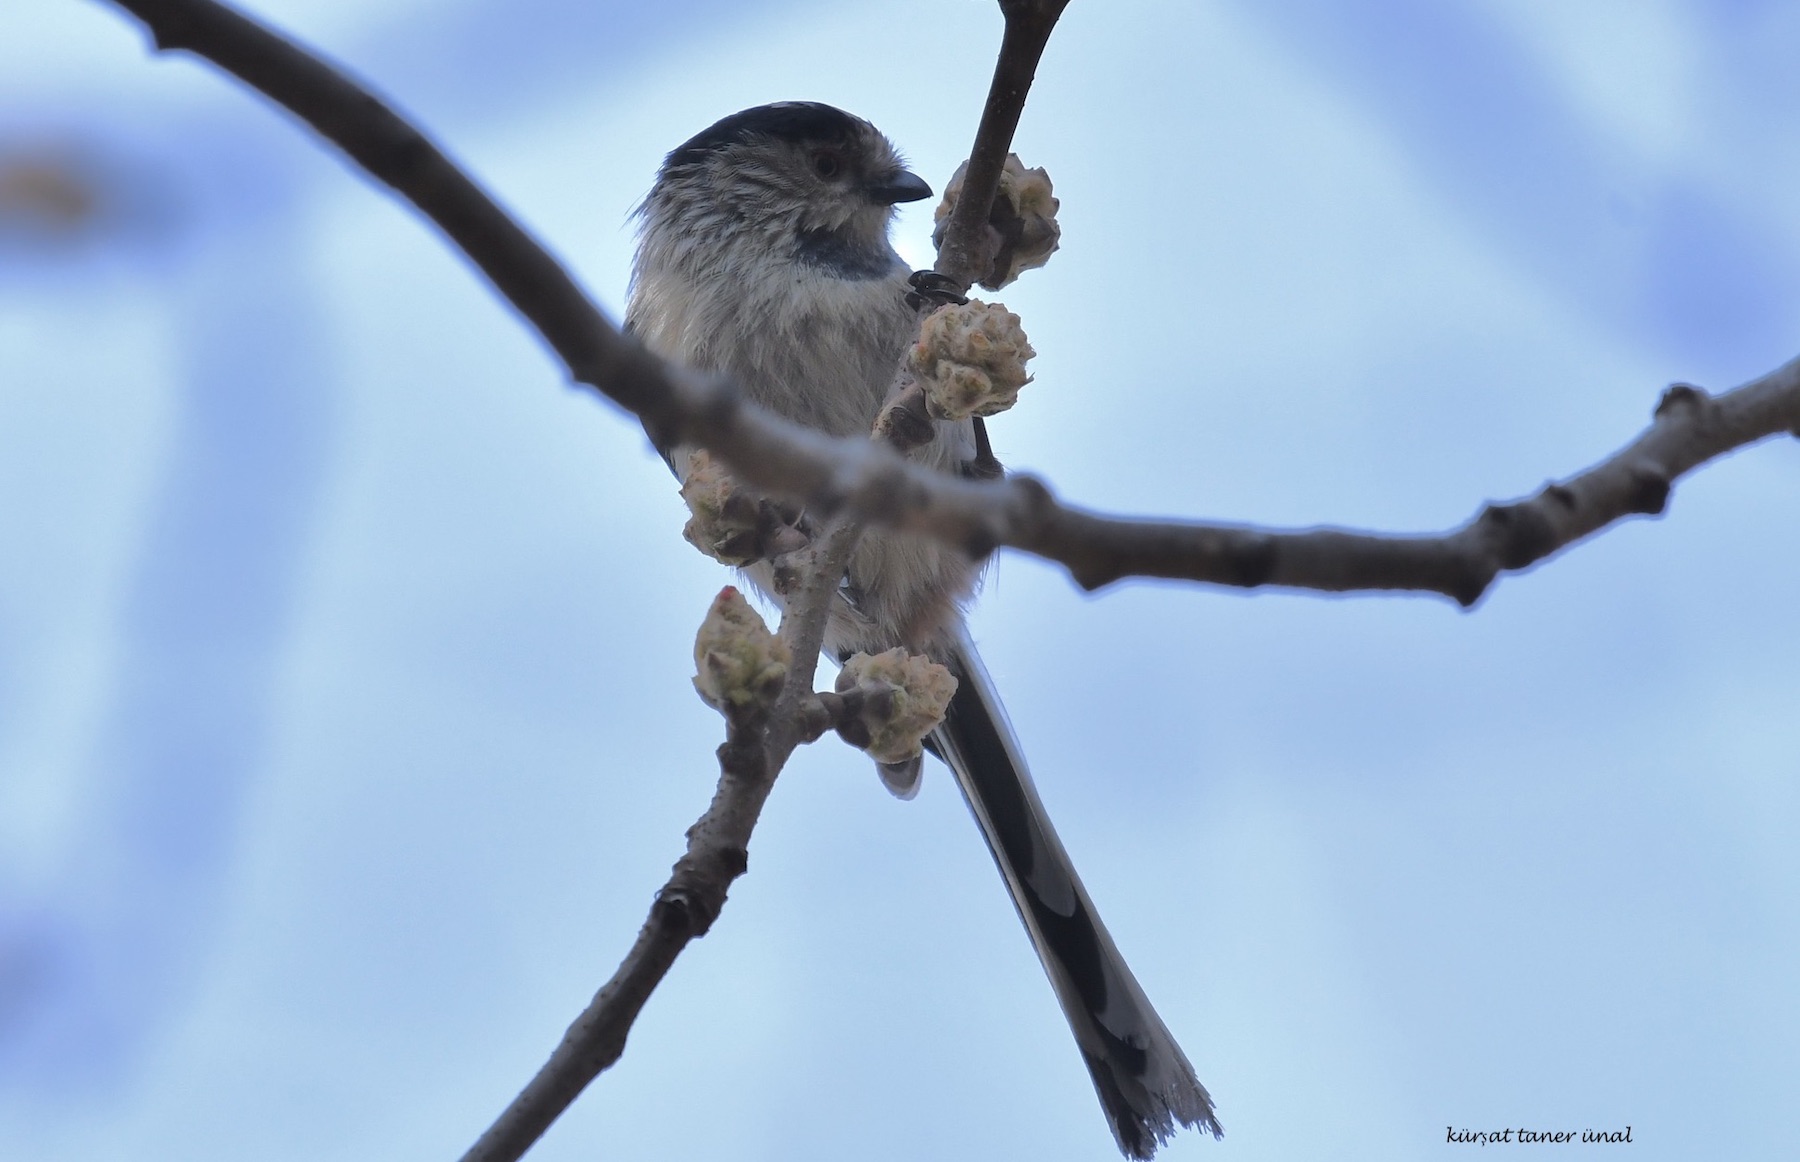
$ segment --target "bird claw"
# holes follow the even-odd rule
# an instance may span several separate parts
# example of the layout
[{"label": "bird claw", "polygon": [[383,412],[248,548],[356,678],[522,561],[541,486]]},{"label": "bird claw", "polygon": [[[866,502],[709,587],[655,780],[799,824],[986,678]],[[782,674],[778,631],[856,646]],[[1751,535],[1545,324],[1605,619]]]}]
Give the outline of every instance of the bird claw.
[{"label": "bird claw", "polygon": [[885,403],[872,430],[872,438],[888,443],[903,454],[929,443],[936,436],[936,427],[927,411],[924,389],[914,380],[908,384]]},{"label": "bird claw", "polygon": [[965,305],[968,301],[965,290],[956,280],[935,271],[917,271],[909,277],[909,283],[914,289],[906,294],[907,305],[915,310],[934,309],[948,305]]},{"label": "bird claw", "polygon": [[737,488],[727,499],[716,521],[704,530],[683,531],[690,541],[699,544],[704,540],[703,551],[729,564],[743,565],[790,555],[811,545],[812,537],[803,514],[788,506]]}]

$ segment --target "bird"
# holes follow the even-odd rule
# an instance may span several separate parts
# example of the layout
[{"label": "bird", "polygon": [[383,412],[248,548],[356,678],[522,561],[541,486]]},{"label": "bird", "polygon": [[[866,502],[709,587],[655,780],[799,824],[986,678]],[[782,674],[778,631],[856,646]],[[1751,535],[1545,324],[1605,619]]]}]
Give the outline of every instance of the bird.
[{"label": "bird", "polygon": [[[729,376],[749,401],[832,436],[868,436],[923,317],[907,266],[888,237],[898,204],[927,199],[932,191],[873,124],[827,104],[785,100],[728,115],[668,152],[637,211],[639,240],[631,275],[625,329],[654,353],[693,370]],[[1114,1138],[1124,1157],[1147,1160],[1183,1125],[1222,1136],[1211,1097],[1136,980],[1095,910],[1040,800],[994,687],[972,643],[962,610],[977,583],[979,566],[959,550],[918,534],[870,529],[852,556],[828,617],[824,648],[836,659],[900,646],[945,665],[959,682],[943,721],[926,742],[954,773],[1074,1034]],[[978,448],[972,423],[936,421],[931,441],[910,456],[941,472],[973,474]],[[905,799],[918,789],[920,762],[881,769],[890,790]],[[758,561],[745,569],[750,581],[779,604],[770,564]],[[681,477],[694,460],[691,447],[660,448]]]}]

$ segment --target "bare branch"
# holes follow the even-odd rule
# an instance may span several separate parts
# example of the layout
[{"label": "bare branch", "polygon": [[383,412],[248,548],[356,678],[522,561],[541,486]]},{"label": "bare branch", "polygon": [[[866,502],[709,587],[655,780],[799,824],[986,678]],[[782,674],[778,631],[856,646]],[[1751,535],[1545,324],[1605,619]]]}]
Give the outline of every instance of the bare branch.
[{"label": "bare branch", "polygon": [[[1464,527],[1441,534],[1387,535],[1332,528],[1288,531],[1182,521],[1128,520],[1100,516],[1056,502],[1045,485],[1026,475],[989,483],[957,480],[910,467],[870,448],[812,498],[814,508],[847,507],[877,523],[941,537],[978,556],[1004,545],[1063,563],[1080,586],[1092,590],[1133,575],[1188,580],[1246,588],[1273,586],[1336,592],[1375,590],[1436,592],[1471,606],[1503,571],[1520,571],[1629,515],[1661,513],[1677,478],[1708,460],[1776,434],[1800,432],[1800,364],[1800,358],[1717,398],[1685,384],[1665,391],[1651,425],[1637,439],[1598,465],[1516,503],[1489,504]],[[773,441],[760,445],[769,456],[751,476],[758,486],[780,494],[791,491],[808,469],[788,478]],[[740,434],[756,439],[754,422],[745,424]]]},{"label": "bare branch", "polygon": [[710,807],[687,832],[688,846],[663,888],[657,893],[648,918],[620,967],[568,1030],[548,1061],[463,1157],[462,1162],[516,1162],[595,1077],[621,1057],[629,1031],[641,1009],[687,943],[705,934],[723,907],[730,884],[747,870],[747,844],[781,763],[792,750],[791,742],[776,762],[774,748],[764,745],[765,720],[733,723],[726,742],[718,748],[721,777]]},{"label": "bare branch", "polygon": [[1664,392],[1649,429],[1615,455],[1565,481],[1549,483],[1527,500],[1488,506],[1461,528],[1441,535],[1389,536],[1326,528],[1305,531],[1271,532],[1241,527],[1168,522],[1124,522],[1096,517],[1055,504],[1031,481],[1018,482],[1028,495],[1005,524],[990,531],[995,540],[1065,563],[1079,584],[1090,590],[1128,576],[1156,576],[1246,587],[1279,586],[1329,591],[1410,590],[1438,592],[1468,606],[1478,600],[1501,571],[1519,571],[1632,514],[1661,514],[1677,478],[1707,461],[1779,433],[1800,435],[1800,358],[1717,398],[1683,383]]},{"label": "bare branch", "polygon": [[[904,462],[895,452],[863,439],[825,437],[746,403],[731,385],[668,366],[613,329],[560,265],[429,142],[373,96],[316,59],[213,0],[113,0],[145,21],[163,48],[185,48],[207,57],[288,107],[433,220],[546,339],[579,382],[589,384],[638,416],[662,447],[688,442],[714,451],[744,482],[824,514],[846,507],[860,519],[939,537],[979,555],[1005,545],[1061,562],[1089,590],[1129,576],[1150,576],[1246,587],[1270,585],[1329,591],[1408,590],[1437,592],[1471,605],[1500,571],[1521,569],[1631,513],[1661,511],[1669,483],[1702,462],[1780,431],[1800,431],[1800,376],[1792,363],[1728,394],[1664,409],[1641,438],[1601,465],[1522,503],[1490,507],[1464,528],[1442,535],[1393,536],[1343,530],[1273,531],[1238,525],[1122,520],[1063,506],[1030,477],[983,483],[951,478]],[[1007,8],[1062,9],[1056,0],[1019,0]]]},{"label": "bare branch", "polygon": [[688,847],[657,897],[634,945],[618,969],[571,1026],[546,1063],[466,1153],[461,1162],[516,1162],[596,1077],[619,1059],[637,1015],[688,943],[706,933],[723,908],[731,883],[748,869],[748,843],[776,777],[796,747],[854,719],[860,709],[860,698],[812,690],[826,618],[862,526],[841,517],[805,553],[798,586],[788,597],[780,631],[791,651],[787,678],[774,709],[730,716],[727,740],[718,750],[721,778],[709,808],[687,832]]}]

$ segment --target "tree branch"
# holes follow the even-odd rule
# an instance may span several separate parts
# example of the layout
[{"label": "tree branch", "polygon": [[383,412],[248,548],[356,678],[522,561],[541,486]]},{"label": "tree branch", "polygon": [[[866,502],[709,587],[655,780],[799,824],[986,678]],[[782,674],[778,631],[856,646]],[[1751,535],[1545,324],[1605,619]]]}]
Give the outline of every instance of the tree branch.
[{"label": "tree branch", "polygon": [[644,1004],[688,943],[706,933],[722,909],[731,883],[748,869],[747,844],[773,785],[775,773],[792,749],[791,742],[778,758],[765,739],[766,715],[732,724],[726,742],[717,749],[721,776],[710,807],[687,832],[688,847],[654,901],[648,918],[619,968],[570,1027],[547,1062],[465,1154],[461,1162],[512,1162],[521,1157],[594,1079],[622,1056],[630,1029]]},{"label": "tree branch", "polygon": [[991,534],[996,541],[1066,563],[1078,583],[1091,590],[1128,576],[1168,577],[1245,587],[1278,586],[1326,591],[1405,590],[1437,592],[1468,606],[1474,604],[1502,571],[1523,570],[1631,514],[1661,514],[1677,478],[1711,459],[1780,433],[1800,436],[1800,360],[1796,360],[1717,398],[1684,383],[1665,390],[1649,427],[1637,439],[1606,460],[1562,482],[1551,482],[1526,500],[1488,505],[1464,526],[1441,535],[1387,536],[1330,528],[1277,533],[1239,526],[1104,519],[1058,505],[1044,496],[1034,496],[1035,482],[1020,481],[1026,497]]},{"label": "tree branch", "polygon": [[864,439],[824,437],[745,402],[731,384],[665,364],[616,331],[555,260],[429,142],[380,101],[313,57],[214,0],[111,0],[147,23],[161,48],[190,50],[215,62],[297,114],[437,224],[563,359],[572,376],[636,414],[662,446],[686,442],[714,451],[744,483],[825,514],[844,508],[873,523],[933,535],[979,555],[1004,545],[1060,562],[1088,590],[1134,575],[1249,587],[1269,585],[1328,591],[1405,590],[1437,592],[1471,605],[1501,571],[1522,569],[1627,515],[1660,510],[1672,481],[1706,460],[1776,433],[1800,431],[1800,375],[1792,363],[1726,395],[1667,408],[1638,440],[1599,466],[1518,504],[1492,505],[1462,529],[1439,535],[1394,536],[1335,529],[1276,531],[1237,525],[1117,519],[1062,505],[1028,476],[985,483],[954,479],[914,465]]},{"label": "tree branch", "polygon": [[953,209],[934,270],[956,282],[964,293],[987,272],[992,259],[984,238],[1004,164],[1045,45],[1069,0],[999,0],[1006,21],[1002,45],[964,178],[962,193]]},{"label": "tree branch", "polygon": [[540,1070],[466,1153],[461,1162],[516,1162],[595,1078],[619,1059],[637,1015],[687,944],[706,933],[723,908],[731,883],[748,868],[748,843],[776,777],[795,748],[854,716],[857,700],[836,694],[815,694],[812,689],[826,617],[856,540],[857,525],[839,521],[818,541],[800,572],[801,584],[789,595],[780,631],[792,651],[787,678],[774,708],[728,717],[728,740],[718,748],[721,778],[709,808],[687,832],[688,847],[657,896],[636,941],[613,977],[600,989]]}]

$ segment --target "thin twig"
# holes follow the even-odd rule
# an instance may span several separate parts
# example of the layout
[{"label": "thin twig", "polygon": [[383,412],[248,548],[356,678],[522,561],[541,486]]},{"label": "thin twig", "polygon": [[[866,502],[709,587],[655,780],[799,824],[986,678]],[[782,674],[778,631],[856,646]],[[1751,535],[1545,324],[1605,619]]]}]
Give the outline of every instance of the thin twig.
[{"label": "thin twig", "polygon": [[1030,495],[1038,486],[1020,481],[1028,496],[990,534],[997,541],[1064,562],[1078,583],[1091,590],[1129,576],[1169,577],[1245,587],[1276,586],[1328,591],[1407,590],[1439,592],[1466,606],[1474,605],[1501,572],[1520,571],[1630,515],[1663,513],[1676,479],[1711,459],[1777,434],[1800,434],[1800,362],[1800,358],[1716,398],[1686,383],[1665,390],[1650,425],[1637,439],[1601,463],[1515,503],[1490,504],[1462,527],[1440,535],[1386,536],[1329,528],[1287,532],[1176,522],[1123,522],[1095,517]]},{"label": "thin twig", "polygon": [[964,293],[986,273],[990,256],[983,240],[1004,165],[1045,45],[1069,0],[999,0],[1005,20],[1002,45],[964,177],[961,195],[952,211],[934,270],[956,281]]},{"label": "thin twig", "polygon": [[787,599],[781,629],[793,654],[783,691],[772,711],[731,723],[727,742],[718,749],[721,778],[710,807],[687,833],[688,849],[656,897],[647,920],[621,966],[571,1026],[550,1058],[467,1152],[461,1162],[512,1162],[521,1157],[594,1079],[622,1056],[627,1034],[646,1001],[690,941],[704,935],[722,910],[731,883],[748,869],[748,843],[776,777],[796,747],[820,734],[819,697],[812,690],[825,621],[856,539],[856,524],[840,520],[822,534],[800,574],[802,582]]},{"label": "thin twig", "polygon": [[792,742],[779,754],[765,743],[766,717],[733,723],[726,742],[717,749],[721,776],[710,807],[687,833],[688,847],[653,902],[648,919],[619,968],[570,1027],[549,1060],[463,1156],[462,1162],[513,1162],[523,1155],[597,1075],[620,1059],[630,1029],[644,1004],[688,943],[705,934],[722,909],[730,884],[747,870],[748,841],[773,784],[775,771],[793,749]]}]

